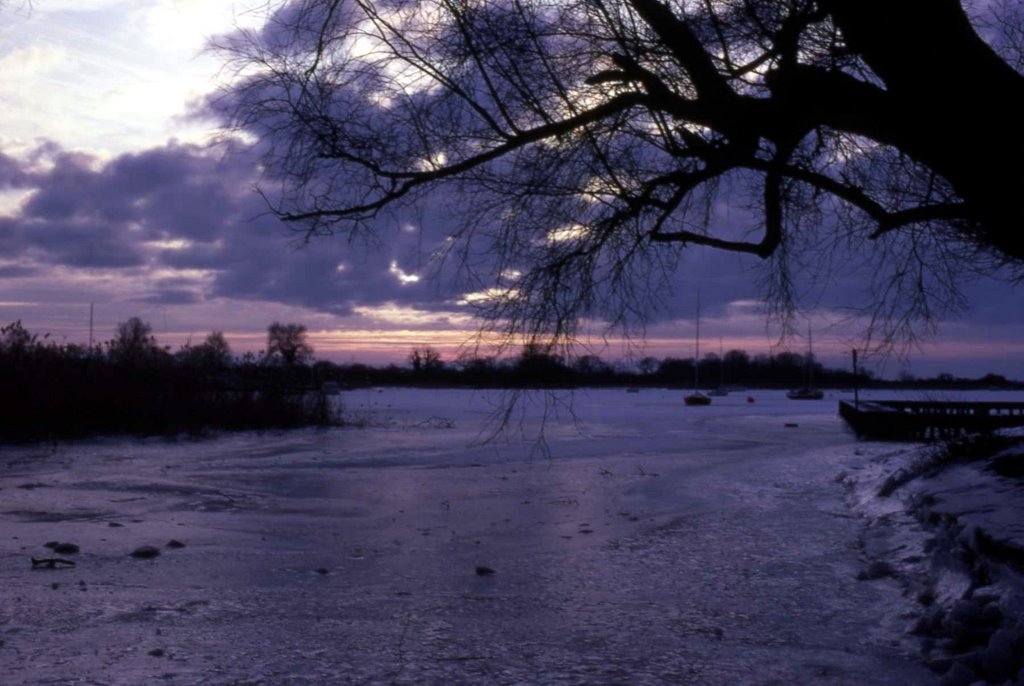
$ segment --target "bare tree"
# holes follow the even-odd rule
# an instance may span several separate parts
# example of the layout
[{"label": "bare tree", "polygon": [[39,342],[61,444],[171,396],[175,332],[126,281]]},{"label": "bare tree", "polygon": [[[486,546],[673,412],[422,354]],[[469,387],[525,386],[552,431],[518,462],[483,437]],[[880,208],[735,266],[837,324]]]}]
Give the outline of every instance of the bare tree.
[{"label": "bare tree", "polygon": [[314,351],[308,340],[306,326],[297,323],[282,324],[274,321],[268,328],[267,356],[271,358],[278,357],[287,365],[291,366],[298,362],[304,362]]},{"label": "bare tree", "polygon": [[[959,0],[391,0],[296,0],[280,3],[264,28],[222,42],[239,76],[218,103],[233,126],[257,136],[266,147],[269,173],[264,187],[278,215],[309,237],[371,231],[382,213],[446,190],[458,195],[464,219],[445,244],[486,290],[482,313],[511,339],[570,341],[584,316],[624,325],[641,317],[658,297],[682,247],[695,245],[757,256],[766,261],[770,294],[783,312],[792,307],[794,278],[806,279],[808,261],[826,270],[831,249],[853,244],[871,264],[873,313],[885,340],[912,335],[938,311],[963,306],[958,280],[966,270],[1019,278],[1024,260],[1024,205],[1017,196],[1024,185],[1024,79],[1020,72],[1020,13],[1013,3],[996,4],[991,23],[1001,35],[988,44]],[[715,210],[724,201],[747,219],[724,221]],[[485,252],[465,247],[480,238],[491,248]]]},{"label": "bare tree", "polygon": [[418,374],[422,372],[429,373],[435,372],[443,368],[444,364],[440,352],[428,346],[413,348],[409,356],[409,360],[414,372]]}]

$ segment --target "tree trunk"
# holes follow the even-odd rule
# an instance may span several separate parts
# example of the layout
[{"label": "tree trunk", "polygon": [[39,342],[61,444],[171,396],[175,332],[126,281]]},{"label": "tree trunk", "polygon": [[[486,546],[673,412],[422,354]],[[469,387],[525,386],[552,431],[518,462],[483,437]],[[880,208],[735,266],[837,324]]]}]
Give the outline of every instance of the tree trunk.
[{"label": "tree trunk", "polygon": [[861,56],[883,83],[894,115],[878,141],[893,145],[941,174],[969,205],[974,218],[985,228],[981,240],[1012,256],[1024,259],[1024,242],[1018,238],[1024,227],[1024,130],[1024,78],[1005,63],[977,34],[957,0],[820,0],[842,31],[852,49]]}]

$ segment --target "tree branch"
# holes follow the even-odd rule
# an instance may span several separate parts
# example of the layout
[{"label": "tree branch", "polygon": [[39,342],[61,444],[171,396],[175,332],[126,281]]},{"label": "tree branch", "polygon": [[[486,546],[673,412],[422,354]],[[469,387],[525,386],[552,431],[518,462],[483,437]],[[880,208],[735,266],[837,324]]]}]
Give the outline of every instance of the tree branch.
[{"label": "tree branch", "polygon": [[629,0],[629,2],[669,49],[689,75],[699,98],[706,98],[725,108],[735,95],[727,82],[718,71],[703,46],[686,21],[679,19],[674,12],[658,0]]},{"label": "tree branch", "polygon": [[335,209],[321,209],[305,212],[280,214],[283,220],[292,222],[314,219],[339,219],[371,216],[387,205],[403,197],[418,187],[453,177],[497,159],[515,150],[536,142],[561,136],[644,103],[645,97],[639,93],[626,93],[614,97],[608,101],[567,119],[525,130],[500,145],[451,165],[420,172],[380,172],[380,176],[397,182],[392,188],[386,191],[375,201],[359,205]]}]

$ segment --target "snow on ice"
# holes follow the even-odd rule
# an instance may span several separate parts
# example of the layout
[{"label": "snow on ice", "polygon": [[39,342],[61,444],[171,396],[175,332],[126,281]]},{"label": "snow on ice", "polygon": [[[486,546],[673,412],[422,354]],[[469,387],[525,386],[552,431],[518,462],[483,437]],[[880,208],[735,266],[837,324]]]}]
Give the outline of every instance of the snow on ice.
[{"label": "snow on ice", "polygon": [[[370,389],[338,396],[360,428],[227,435],[199,441],[107,439],[51,446],[4,448],[0,458],[0,656],[4,684],[144,683],[397,684],[933,684],[951,675],[1012,668],[1016,641],[1003,578],[982,585],[960,566],[934,567],[936,528],[905,508],[930,493],[929,512],[984,518],[993,498],[1013,501],[1015,484],[979,480],[967,512],[953,501],[965,476],[950,472],[936,480],[912,479],[884,499],[876,494],[909,448],[857,442],[836,416],[836,399],[794,404],[778,392],[754,391],[717,399],[709,408],[685,408],[679,391],[611,389],[577,392],[553,407],[548,396],[528,394],[497,438],[490,433],[503,396],[463,390]],[[997,608],[1002,615],[983,648],[962,660],[927,623],[949,624],[980,612],[991,623]],[[30,560],[57,557],[47,542],[74,543],[79,552],[59,556],[74,564],[34,568]],[[1012,512],[1003,519],[1010,530],[1022,521]],[[132,557],[147,546],[160,554]]]}]

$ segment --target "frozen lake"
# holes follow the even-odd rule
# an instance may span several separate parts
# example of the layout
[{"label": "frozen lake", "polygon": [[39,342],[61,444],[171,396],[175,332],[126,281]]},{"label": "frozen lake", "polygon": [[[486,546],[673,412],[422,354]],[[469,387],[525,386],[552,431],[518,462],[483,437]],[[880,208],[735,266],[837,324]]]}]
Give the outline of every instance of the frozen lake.
[{"label": "frozen lake", "polygon": [[[0,462],[0,668],[3,684],[424,684],[933,684],[938,680],[917,663],[915,642],[902,636],[913,607],[893,580],[857,581],[864,562],[856,541],[862,522],[848,510],[837,475],[893,446],[857,443],[836,416],[836,393],[821,401],[788,401],[777,391],[737,392],[707,407],[686,408],[680,391],[582,390],[571,397],[576,420],[534,396],[509,418],[518,433],[481,443],[502,394],[454,390],[359,390],[341,395],[349,416],[367,421],[365,428],[232,435],[205,441],[101,440],[44,448],[4,448]],[[50,557],[49,541],[73,542],[81,547],[72,569],[32,570],[30,557]],[[155,560],[133,559],[128,553],[145,544],[163,549]],[[543,445],[536,439],[545,413]],[[497,571],[480,577],[478,565]],[[166,548],[172,538],[186,547]]]}]

